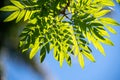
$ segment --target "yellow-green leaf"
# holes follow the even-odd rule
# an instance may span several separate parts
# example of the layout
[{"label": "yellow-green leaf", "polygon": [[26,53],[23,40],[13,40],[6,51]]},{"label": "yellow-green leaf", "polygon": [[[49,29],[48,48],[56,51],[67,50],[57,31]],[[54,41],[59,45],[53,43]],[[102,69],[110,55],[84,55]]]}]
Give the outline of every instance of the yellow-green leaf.
[{"label": "yellow-green leaf", "polygon": [[71,31],[73,43],[74,45],[73,46],[75,55],[76,57],[79,53],[79,47],[76,40],[74,33],[72,28],[71,27]]},{"label": "yellow-green leaf", "polygon": [[86,32],[86,35],[89,43],[91,43],[91,36],[90,32]]},{"label": "yellow-green leaf", "polygon": [[78,60],[80,65],[83,70],[84,67],[84,59],[82,54],[80,52],[78,55]]},{"label": "yellow-green leaf", "polygon": [[116,29],[111,28],[113,27],[107,26],[106,27],[111,33],[116,34],[118,33],[114,30]]},{"label": "yellow-green leaf", "polygon": [[19,10],[19,8],[15,6],[10,5],[8,6],[7,6],[0,8],[0,11],[14,11]]},{"label": "yellow-green leaf", "polygon": [[106,56],[104,49],[100,43],[101,42],[96,41],[95,46],[96,44],[97,49],[105,56]]},{"label": "yellow-green leaf", "polygon": [[[97,41],[94,37],[90,37],[92,38],[92,42],[95,48],[99,50],[104,56],[106,55],[104,49],[98,40]],[[104,41],[104,40],[103,39],[103,41]]]},{"label": "yellow-green leaf", "polygon": [[118,22],[111,18],[100,18],[100,21],[105,24],[110,24],[115,26],[119,26],[120,24]]},{"label": "yellow-green leaf", "polygon": [[101,4],[108,6],[114,6],[114,4],[113,0],[101,0]]},{"label": "yellow-green leaf", "polygon": [[94,14],[95,17],[100,17],[105,15],[110,12],[112,11],[110,10],[103,10],[99,11],[99,12]]},{"label": "yellow-green leaf", "polygon": [[105,36],[110,37],[109,33],[105,30],[103,29],[101,29],[95,28],[99,31],[97,32],[103,36]]},{"label": "yellow-green leaf", "polygon": [[93,0],[86,0],[88,6],[89,5],[90,5],[92,1]]},{"label": "yellow-green leaf", "polygon": [[106,40],[101,40],[102,43],[112,46],[114,46],[113,42],[107,38],[104,39]]},{"label": "yellow-green leaf", "polygon": [[10,0],[10,2],[14,4],[16,6],[20,8],[24,8],[24,7],[19,1],[15,0]]},{"label": "yellow-green leaf", "polygon": [[26,12],[26,10],[22,10],[18,16],[16,20],[16,23],[20,21],[24,16]]},{"label": "yellow-green leaf", "polygon": [[60,67],[62,67],[64,59],[64,57],[65,57],[63,52],[61,50],[59,54],[60,56],[60,61],[59,59],[60,65]]},{"label": "yellow-green leaf", "polygon": [[92,54],[90,53],[85,52],[87,51],[83,51],[83,55],[89,59],[90,61],[95,62],[95,60]]},{"label": "yellow-green leaf", "polygon": [[8,22],[14,20],[18,15],[20,11],[15,11],[17,12],[14,12],[7,17],[4,21],[4,22]]},{"label": "yellow-green leaf", "polygon": [[26,14],[24,18],[24,22],[25,21],[30,18],[31,11],[27,10]]},{"label": "yellow-green leaf", "polygon": [[29,58],[32,59],[35,55],[39,49],[39,38],[36,39],[31,51],[30,52]]}]

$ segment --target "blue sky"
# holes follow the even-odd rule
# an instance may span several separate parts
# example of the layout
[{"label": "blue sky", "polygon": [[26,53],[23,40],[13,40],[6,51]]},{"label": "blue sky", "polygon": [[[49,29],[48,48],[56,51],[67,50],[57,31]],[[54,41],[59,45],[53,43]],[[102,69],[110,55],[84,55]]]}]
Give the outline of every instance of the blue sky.
[{"label": "blue sky", "polygon": [[[52,52],[48,55],[47,56],[45,60],[42,64],[45,70],[46,72],[47,70],[48,79],[50,76],[50,79],[48,80],[120,80],[120,47],[120,27],[115,27],[113,26],[117,32],[117,35],[114,35],[110,33],[111,37],[111,40],[114,42],[115,46],[112,46],[114,47],[104,45],[104,47],[105,51],[107,55],[105,58],[104,56],[100,54],[101,53],[94,48],[93,49],[93,53],[96,60],[96,63],[93,63],[88,60],[85,57],[85,68],[83,69],[82,70],[76,58],[73,57],[72,65],[70,68],[65,61],[62,68],[60,68],[59,64],[53,57]],[[7,79],[5,80],[42,80],[41,78],[34,74],[30,67],[26,67],[26,65],[20,66],[19,65],[21,64],[14,62],[13,62],[8,59],[4,59],[4,60],[6,63],[5,65],[6,69],[6,73],[7,73],[6,77]],[[115,9],[109,16],[113,17],[115,19],[119,22],[120,22],[120,6],[118,5],[114,7]]]}]

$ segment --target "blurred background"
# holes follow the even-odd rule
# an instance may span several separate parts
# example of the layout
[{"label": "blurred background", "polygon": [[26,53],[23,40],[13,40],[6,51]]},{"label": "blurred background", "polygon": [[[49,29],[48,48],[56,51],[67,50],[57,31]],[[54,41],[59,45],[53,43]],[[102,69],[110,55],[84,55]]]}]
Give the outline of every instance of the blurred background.
[{"label": "blurred background", "polygon": [[[54,59],[52,55],[52,50],[50,53],[42,64],[39,61],[39,52],[35,59],[29,60],[28,56],[30,55],[26,54],[23,54],[19,52],[17,47],[19,42],[19,38],[18,36],[21,32],[23,28],[26,24],[26,22],[22,22],[22,21],[16,24],[15,21],[4,23],[3,22],[3,21],[9,14],[10,13],[0,12],[0,80],[120,80],[120,27],[117,27],[113,26],[117,33],[118,34],[114,35],[110,33],[111,37],[111,39],[114,43],[116,45],[112,47],[110,46],[103,45],[105,49],[107,56],[105,57],[100,54],[92,45],[90,45],[93,50],[93,53],[96,60],[96,63],[92,63],[85,58],[85,68],[86,69],[82,70],[76,58],[72,57],[72,65],[70,68],[65,61],[62,68],[60,68],[59,63],[55,60]],[[116,6],[114,7],[110,7],[108,8],[112,10],[112,12],[105,16],[111,17],[120,22],[120,6],[119,4],[115,2]],[[9,4],[9,0],[0,0],[0,7],[2,7]]]},{"label": "blurred background", "polygon": [[[18,37],[20,34],[22,30],[26,24],[27,23],[22,21],[18,23],[16,23],[13,21],[5,23],[2,21],[11,13],[5,12],[0,12],[0,80],[50,80],[50,78],[48,74],[47,69],[35,59],[29,60],[29,55],[27,54],[23,54],[19,52],[18,47],[19,41],[19,37]],[[6,5],[10,4],[9,0],[0,0],[0,7],[2,7]]]}]

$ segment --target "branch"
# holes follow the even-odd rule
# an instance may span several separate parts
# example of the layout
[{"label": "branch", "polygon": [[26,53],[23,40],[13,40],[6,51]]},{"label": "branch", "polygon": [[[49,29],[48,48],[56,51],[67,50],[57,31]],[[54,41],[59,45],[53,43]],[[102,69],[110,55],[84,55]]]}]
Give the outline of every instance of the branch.
[{"label": "branch", "polygon": [[70,4],[70,0],[68,0],[68,2],[66,6],[64,7],[62,11],[60,11],[61,14],[66,15],[65,12],[67,8],[68,8]]}]

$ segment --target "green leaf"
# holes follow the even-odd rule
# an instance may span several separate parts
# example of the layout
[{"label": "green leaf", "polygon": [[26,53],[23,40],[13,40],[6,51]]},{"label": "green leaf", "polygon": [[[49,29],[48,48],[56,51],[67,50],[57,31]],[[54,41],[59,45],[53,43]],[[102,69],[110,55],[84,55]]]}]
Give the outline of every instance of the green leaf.
[{"label": "green leaf", "polygon": [[39,49],[39,39],[38,37],[35,41],[35,44],[33,46],[31,51],[30,52],[29,58],[32,59],[38,51]]},{"label": "green leaf", "polygon": [[24,18],[24,21],[28,20],[26,19],[30,19],[30,17],[31,11],[27,10],[26,14]]},{"label": "green leaf", "polygon": [[18,23],[24,16],[26,12],[26,10],[22,10],[19,14],[16,20],[16,23]]},{"label": "green leaf", "polygon": [[84,59],[82,54],[80,52],[78,55],[78,60],[80,65],[83,70],[84,67]]},{"label": "green leaf", "polygon": [[19,10],[19,8],[15,6],[10,5],[8,6],[7,6],[0,8],[0,11],[14,11]]},{"label": "green leaf", "polygon": [[105,15],[110,12],[112,11],[110,10],[103,10],[99,11],[99,12],[94,14],[94,17],[101,17]]},{"label": "green leaf", "polygon": [[95,62],[95,60],[92,54],[85,51],[83,51],[82,54],[90,60],[90,61]]},{"label": "green leaf", "polygon": [[71,56],[70,58],[69,54],[66,53],[65,56],[66,61],[69,66],[71,66]]},{"label": "green leaf", "polygon": [[14,20],[18,15],[20,11],[15,11],[17,12],[14,12],[7,17],[4,21],[4,22],[8,22]]},{"label": "green leaf", "polygon": [[42,63],[44,60],[46,56],[46,52],[45,47],[42,47],[41,51],[40,52],[40,62]]},{"label": "green leaf", "polygon": [[20,8],[24,8],[24,7],[19,1],[15,0],[10,0],[10,2],[14,4],[16,6]]},{"label": "green leaf", "polygon": [[99,30],[98,32],[95,28],[92,32],[92,34],[93,34],[95,38],[105,40],[103,36],[100,34],[99,35]]},{"label": "green leaf", "polygon": [[54,47],[54,50],[53,55],[56,60],[59,61],[59,56],[57,47]]},{"label": "green leaf", "polygon": [[47,53],[51,52],[50,51],[50,43],[47,43],[46,46]]},{"label": "green leaf", "polygon": [[109,33],[105,30],[104,29],[96,28],[95,27],[96,32],[97,30],[98,32],[101,36],[105,36],[110,37]]},{"label": "green leaf", "polygon": [[74,45],[72,41],[71,40],[67,40],[66,43],[68,43],[70,45]]},{"label": "green leaf", "polygon": [[113,27],[107,26],[106,27],[111,33],[116,34],[118,33],[114,30],[116,29],[111,28]]},{"label": "green leaf", "polygon": [[93,22],[89,25],[92,26],[103,26],[103,24],[101,23],[95,22]]},{"label": "green leaf", "polygon": [[83,20],[83,22],[88,22],[92,21],[96,19],[95,17],[91,16],[92,17],[88,17],[88,18]]},{"label": "green leaf", "polygon": [[80,16],[80,20],[81,19],[87,18],[90,14],[88,13],[84,13],[86,14],[81,14]]},{"label": "green leaf", "polygon": [[113,19],[111,18],[100,18],[100,21],[105,24],[110,24],[116,26],[120,26],[120,24]]}]

